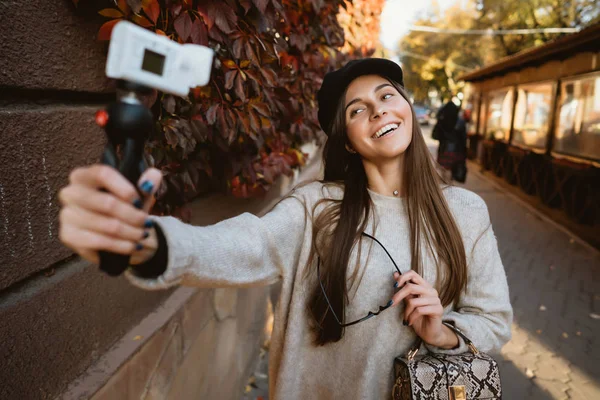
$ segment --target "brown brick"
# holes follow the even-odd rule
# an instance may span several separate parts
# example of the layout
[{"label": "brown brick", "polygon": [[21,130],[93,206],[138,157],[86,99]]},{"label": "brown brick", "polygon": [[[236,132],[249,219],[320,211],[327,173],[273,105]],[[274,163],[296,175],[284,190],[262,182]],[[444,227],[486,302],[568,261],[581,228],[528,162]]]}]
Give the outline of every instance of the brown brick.
[{"label": "brown brick", "polygon": [[[106,43],[96,41],[96,34],[104,19],[93,12],[75,8],[71,0],[49,1],[21,0],[23,1],[0,2],[0,18],[3,22],[0,26],[0,43],[2,43],[2,64],[0,68],[0,86],[12,86],[21,88],[105,92],[109,90],[109,82],[104,73],[106,58]],[[84,8],[85,2],[80,2]]]},{"label": "brown brick", "polygon": [[44,269],[72,254],[58,239],[58,218],[59,206],[57,196],[59,190],[67,184],[70,172],[76,166],[90,164],[99,160],[105,140],[103,131],[94,124],[94,107],[56,107],[42,108],[38,107],[29,109],[0,110],[0,142],[2,146],[2,157],[0,165],[0,240],[2,247],[0,254],[0,264],[3,272],[0,276],[0,289],[5,288],[31,274]]}]

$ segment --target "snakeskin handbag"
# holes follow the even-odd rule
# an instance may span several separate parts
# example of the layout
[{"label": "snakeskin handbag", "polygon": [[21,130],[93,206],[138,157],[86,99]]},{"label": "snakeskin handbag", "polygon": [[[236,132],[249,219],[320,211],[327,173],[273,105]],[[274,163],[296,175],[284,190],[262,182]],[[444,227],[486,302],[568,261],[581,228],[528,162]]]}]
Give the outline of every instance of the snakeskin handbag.
[{"label": "snakeskin handbag", "polygon": [[396,357],[394,363],[395,381],[392,394],[393,400],[461,400],[484,399],[501,399],[501,385],[499,371],[497,362],[485,353],[479,352],[470,340],[455,326],[447,322],[442,322],[464,340],[470,349],[470,352],[457,355],[452,355],[429,353],[421,355],[417,354],[423,342],[420,338],[416,344],[408,353],[407,357]]}]

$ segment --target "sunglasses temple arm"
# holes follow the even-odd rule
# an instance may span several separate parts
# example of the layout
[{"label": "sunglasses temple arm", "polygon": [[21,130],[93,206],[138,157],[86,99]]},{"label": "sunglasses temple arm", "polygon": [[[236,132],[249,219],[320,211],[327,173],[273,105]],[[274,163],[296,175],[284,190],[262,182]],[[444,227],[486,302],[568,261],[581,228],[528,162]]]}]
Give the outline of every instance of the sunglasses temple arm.
[{"label": "sunglasses temple arm", "polygon": [[320,277],[320,258],[318,259],[317,270],[319,283],[323,294],[325,298],[329,308],[339,325],[344,326],[346,326],[339,319],[332,306],[330,302],[326,293]]},{"label": "sunglasses temple arm", "polygon": [[401,276],[402,274],[402,273],[394,260],[390,254],[380,241],[374,237],[364,232],[361,234],[370,238],[379,244],[384,250],[388,256],[395,267],[397,271]]}]

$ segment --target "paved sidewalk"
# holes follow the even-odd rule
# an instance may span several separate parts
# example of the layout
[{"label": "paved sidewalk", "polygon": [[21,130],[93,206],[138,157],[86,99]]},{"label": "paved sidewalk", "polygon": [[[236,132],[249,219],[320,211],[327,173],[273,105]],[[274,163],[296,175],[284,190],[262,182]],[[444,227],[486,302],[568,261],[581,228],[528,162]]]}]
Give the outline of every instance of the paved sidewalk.
[{"label": "paved sidewalk", "polygon": [[479,194],[487,203],[508,279],[511,299],[514,311],[513,338],[502,350],[501,372],[506,399],[600,399],[600,308],[600,253],[574,239],[567,233],[548,221],[475,171],[479,168],[473,164],[465,187]]},{"label": "paved sidewalk", "polygon": [[[511,301],[514,309],[513,339],[503,348],[500,363],[505,399],[582,399],[591,400],[600,399],[600,253],[583,244],[555,225],[542,217],[519,200],[507,194],[498,186],[477,171],[479,167],[471,163],[465,187],[479,194],[487,202],[501,255],[508,277]],[[247,399],[268,398],[266,355],[261,360],[250,391],[242,398]]]}]

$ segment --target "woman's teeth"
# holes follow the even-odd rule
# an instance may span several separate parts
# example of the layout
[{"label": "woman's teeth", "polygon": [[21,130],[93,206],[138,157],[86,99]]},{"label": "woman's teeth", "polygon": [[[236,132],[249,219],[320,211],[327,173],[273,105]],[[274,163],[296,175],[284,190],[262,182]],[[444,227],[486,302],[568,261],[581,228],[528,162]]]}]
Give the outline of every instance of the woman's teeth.
[{"label": "woman's teeth", "polygon": [[399,125],[397,124],[389,124],[385,126],[384,126],[373,135],[372,138],[376,139],[381,137],[394,130],[398,128]]}]

